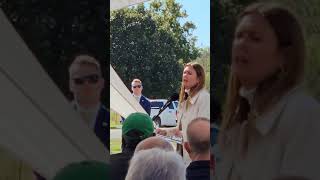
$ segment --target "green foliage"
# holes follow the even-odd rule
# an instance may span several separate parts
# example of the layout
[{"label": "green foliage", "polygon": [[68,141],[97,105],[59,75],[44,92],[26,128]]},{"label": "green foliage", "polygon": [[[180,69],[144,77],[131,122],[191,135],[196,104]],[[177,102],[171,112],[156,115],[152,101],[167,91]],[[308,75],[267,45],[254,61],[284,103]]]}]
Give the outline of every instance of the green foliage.
[{"label": "green foliage", "polygon": [[144,94],[149,97],[156,98],[164,98],[169,96],[174,92],[178,92],[179,90],[182,73],[182,66],[180,60],[187,62],[199,56],[199,52],[195,45],[194,40],[190,40],[192,37],[189,31],[195,27],[190,24],[186,26],[182,25],[177,21],[180,18],[186,17],[186,13],[181,11],[181,5],[172,0],[164,1],[153,1],[148,9],[141,5],[132,8],[128,8],[112,12],[110,22],[110,37],[111,41],[110,48],[111,64],[129,89],[132,79],[137,78],[143,80]]},{"label": "green foliage", "polygon": [[242,8],[250,2],[246,1],[234,0],[229,1],[225,0],[214,0],[213,11],[213,18],[214,16],[213,25],[214,29],[212,55],[213,59],[211,65],[212,80],[213,84],[210,93],[220,102],[224,102],[226,95],[228,80],[229,69],[231,57],[231,49],[233,36],[236,23],[236,19]]}]

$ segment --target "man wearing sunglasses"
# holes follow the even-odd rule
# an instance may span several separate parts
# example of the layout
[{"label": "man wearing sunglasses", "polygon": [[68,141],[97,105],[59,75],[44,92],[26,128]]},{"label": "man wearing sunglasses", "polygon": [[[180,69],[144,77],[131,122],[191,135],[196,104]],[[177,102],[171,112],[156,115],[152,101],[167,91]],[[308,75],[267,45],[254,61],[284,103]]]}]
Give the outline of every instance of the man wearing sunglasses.
[{"label": "man wearing sunglasses", "polygon": [[134,79],[131,84],[131,89],[133,93],[133,95],[135,98],[140,104],[148,114],[149,115],[150,115],[151,109],[151,104],[149,100],[144,96],[142,94],[142,90],[143,88],[141,80],[137,79]]},{"label": "man wearing sunglasses", "polygon": [[96,135],[109,151],[109,139],[110,135],[109,122],[109,113],[104,105],[102,105],[100,101],[101,93],[103,89],[104,85],[104,81],[101,70],[100,65],[96,59],[90,56],[86,55],[78,55],[72,63],[69,68],[69,84],[70,90],[73,94],[74,98],[73,104],[75,109],[81,116],[85,123],[92,129],[93,129]]}]

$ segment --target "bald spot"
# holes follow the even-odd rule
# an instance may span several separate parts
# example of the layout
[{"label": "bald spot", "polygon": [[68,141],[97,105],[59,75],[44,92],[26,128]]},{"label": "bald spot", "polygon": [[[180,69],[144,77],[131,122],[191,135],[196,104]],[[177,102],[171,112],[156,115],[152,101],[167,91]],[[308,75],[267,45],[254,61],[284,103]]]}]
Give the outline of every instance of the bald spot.
[{"label": "bald spot", "polygon": [[172,146],[169,142],[164,139],[163,138],[154,136],[155,137],[150,137],[146,139],[145,139],[138,144],[135,150],[135,154],[136,153],[139,151],[148,149],[157,148],[164,149],[162,150],[172,151],[174,150]]},{"label": "bald spot", "polygon": [[[210,147],[210,122],[207,120],[200,119],[196,119],[189,124],[187,130],[188,141],[192,147],[192,148],[197,149],[203,147],[203,145],[205,145],[204,147],[208,147],[208,151]],[[203,150],[204,149],[200,150],[203,151]]]}]

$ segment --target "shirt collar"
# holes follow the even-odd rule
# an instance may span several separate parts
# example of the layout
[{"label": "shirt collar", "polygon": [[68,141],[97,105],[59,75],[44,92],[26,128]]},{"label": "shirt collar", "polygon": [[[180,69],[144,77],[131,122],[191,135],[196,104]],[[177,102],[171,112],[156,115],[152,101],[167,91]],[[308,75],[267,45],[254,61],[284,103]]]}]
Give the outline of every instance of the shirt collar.
[{"label": "shirt collar", "polygon": [[256,92],[256,88],[248,89],[244,88],[246,87],[241,87],[239,90],[239,95],[247,100],[250,106],[252,106],[254,98],[255,92]]},{"label": "shirt collar", "polygon": [[74,101],[73,103],[75,108],[76,108],[77,111],[86,112],[97,112],[99,109],[101,105],[101,103],[98,103],[98,104],[94,106],[89,108],[82,107],[76,102],[78,101]]},{"label": "shirt collar", "polygon": [[133,96],[139,98],[141,98],[142,95],[140,95],[138,96],[132,93]]}]

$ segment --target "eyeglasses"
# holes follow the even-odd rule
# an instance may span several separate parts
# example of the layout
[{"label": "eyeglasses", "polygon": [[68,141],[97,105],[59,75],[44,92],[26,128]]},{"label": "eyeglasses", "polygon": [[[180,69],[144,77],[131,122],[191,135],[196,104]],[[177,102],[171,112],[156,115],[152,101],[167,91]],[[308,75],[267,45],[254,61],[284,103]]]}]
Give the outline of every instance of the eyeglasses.
[{"label": "eyeglasses", "polygon": [[95,74],[90,74],[92,75],[82,76],[84,77],[74,78],[73,80],[76,85],[81,85],[85,83],[86,80],[89,84],[96,84],[98,81],[100,77],[99,75]]},{"label": "eyeglasses", "polygon": [[139,85],[135,85],[137,86],[131,86],[134,88],[141,88],[143,86]]}]

